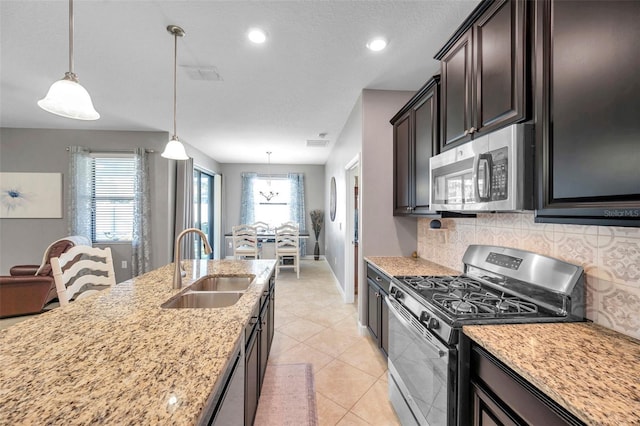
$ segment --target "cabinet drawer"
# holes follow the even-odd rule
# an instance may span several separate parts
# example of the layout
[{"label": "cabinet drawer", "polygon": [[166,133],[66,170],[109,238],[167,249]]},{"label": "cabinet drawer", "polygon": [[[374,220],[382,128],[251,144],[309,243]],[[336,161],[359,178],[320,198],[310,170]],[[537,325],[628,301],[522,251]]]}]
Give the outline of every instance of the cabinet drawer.
[{"label": "cabinet drawer", "polygon": [[389,292],[389,288],[391,279],[386,275],[379,271],[374,267],[367,263],[367,277],[377,285],[383,289],[387,293]]}]

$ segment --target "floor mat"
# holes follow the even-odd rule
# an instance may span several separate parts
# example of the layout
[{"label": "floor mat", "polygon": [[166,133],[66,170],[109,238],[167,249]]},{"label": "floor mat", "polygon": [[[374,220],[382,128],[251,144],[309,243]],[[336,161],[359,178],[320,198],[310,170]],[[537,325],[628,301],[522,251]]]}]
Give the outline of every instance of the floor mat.
[{"label": "floor mat", "polygon": [[312,365],[308,363],[298,364],[269,364],[267,368],[255,419],[254,426],[314,426],[318,425],[316,407],[315,390]]}]

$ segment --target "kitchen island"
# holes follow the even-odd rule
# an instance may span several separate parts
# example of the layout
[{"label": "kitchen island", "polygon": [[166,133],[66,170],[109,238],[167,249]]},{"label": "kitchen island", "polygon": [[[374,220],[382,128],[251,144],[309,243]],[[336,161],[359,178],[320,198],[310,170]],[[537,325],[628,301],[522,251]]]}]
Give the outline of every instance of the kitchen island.
[{"label": "kitchen island", "polygon": [[0,425],[30,424],[156,424],[195,425],[218,389],[245,328],[274,270],[275,260],[233,261],[184,261],[187,276],[183,280],[183,288],[203,276],[216,274],[236,276],[251,274],[257,277],[236,304],[225,308],[207,309],[163,309],[160,305],[183,290],[172,289],[173,263],[135,278],[128,280],[98,294],[19,323],[0,332]]}]

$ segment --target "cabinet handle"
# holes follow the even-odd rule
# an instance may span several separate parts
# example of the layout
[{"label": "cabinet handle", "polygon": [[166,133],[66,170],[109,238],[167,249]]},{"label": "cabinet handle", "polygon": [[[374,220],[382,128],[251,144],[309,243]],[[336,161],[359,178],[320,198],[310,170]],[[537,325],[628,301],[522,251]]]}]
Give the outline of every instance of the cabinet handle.
[{"label": "cabinet handle", "polygon": [[469,133],[474,133],[478,130],[474,127],[472,127],[469,129]]},{"label": "cabinet handle", "polygon": [[382,278],[378,276],[376,276],[375,279],[375,281],[380,282],[382,282]]},{"label": "cabinet handle", "polygon": [[464,132],[464,136],[468,135],[469,134],[469,130],[466,129]]}]

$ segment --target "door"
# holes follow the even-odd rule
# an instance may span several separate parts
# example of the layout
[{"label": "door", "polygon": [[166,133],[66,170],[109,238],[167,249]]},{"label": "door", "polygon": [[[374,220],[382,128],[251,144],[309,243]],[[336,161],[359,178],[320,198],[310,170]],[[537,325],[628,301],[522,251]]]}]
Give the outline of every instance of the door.
[{"label": "door", "polygon": [[415,131],[413,157],[414,170],[413,183],[414,193],[413,209],[412,213],[416,214],[421,213],[434,213],[429,210],[430,177],[429,162],[430,158],[436,154],[436,149],[438,142],[439,133],[438,112],[438,84],[434,84],[432,88],[426,93],[423,99],[418,105],[413,108],[414,112],[414,123]]},{"label": "door", "polygon": [[[359,250],[360,243],[359,238],[359,224],[360,220],[359,197],[360,189],[359,170],[360,166],[359,155],[356,155],[345,167],[345,194],[344,201],[346,217],[345,223],[344,254],[344,263],[345,265],[343,278],[345,283],[344,294],[344,303],[353,303],[358,292],[358,278],[361,274],[360,268],[362,260],[362,256]],[[356,198],[355,191],[358,190],[358,198]]]},{"label": "door", "polygon": [[[358,266],[358,260],[359,252],[358,247],[359,243],[358,238],[358,217],[359,211],[358,207],[359,203],[359,195],[358,176],[354,176],[354,185],[353,189],[354,199],[354,212],[352,216],[353,218],[353,247],[354,251],[353,256],[353,264]],[[358,268],[354,266],[354,299],[358,292]]]}]

